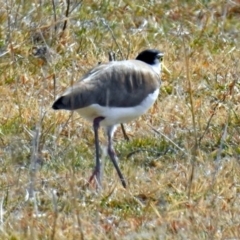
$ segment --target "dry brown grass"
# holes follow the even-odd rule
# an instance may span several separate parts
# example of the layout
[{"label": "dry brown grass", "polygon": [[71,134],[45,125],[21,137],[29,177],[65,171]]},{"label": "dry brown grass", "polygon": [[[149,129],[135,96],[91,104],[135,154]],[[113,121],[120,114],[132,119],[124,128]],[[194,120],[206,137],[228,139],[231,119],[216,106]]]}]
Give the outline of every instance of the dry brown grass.
[{"label": "dry brown grass", "polygon": [[[76,1],[71,1],[66,30],[63,31],[68,1],[36,1],[30,5],[28,1],[6,1],[0,0],[0,93],[1,108],[0,115],[0,189],[0,239],[192,239],[240,239],[240,173],[240,116],[239,53],[240,1],[144,1],[84,1],[78,5]],[[120,129],[116,134],[116,147],[121,163],[121,168],[128,181],[129,185],[127,189],[123,189],[108,159],[106,159],[103,184],[105,189],[100,193],[96,193],[94,186],[84,190],[83,186],[91,173],[94,162],[94,143],[91,125],[74,114],[72,116],[65,112],[54,112],[51,107],[56,95],[73,82],[94,65],[108,60],[108,50],[116,51],[117,59],[134,58],[139,51],[152,47],[165,51],[165,64],[171,73],[164,72],[161,93],[158,101],[146,116],[125,126],[131,138],[130,142],[124,142]],[[37,49],[44,50],[41,46],[49,46],[48,52],[41,57],[35,57]],[[104,145],[105,139],[102,133],[101,140]],[[55,9],[51,3],[55,2]]]}]

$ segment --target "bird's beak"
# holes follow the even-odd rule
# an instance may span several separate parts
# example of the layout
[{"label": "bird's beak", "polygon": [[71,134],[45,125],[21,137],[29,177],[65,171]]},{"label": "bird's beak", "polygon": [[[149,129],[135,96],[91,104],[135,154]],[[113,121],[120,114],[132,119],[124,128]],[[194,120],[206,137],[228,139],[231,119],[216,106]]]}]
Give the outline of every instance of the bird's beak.
[{"label": "bird's beak", "polygon": [[163,62],[162,63],[162,71],[165,71],[163,72],[169,75],[171,75],[171,71],[167,68]]}]

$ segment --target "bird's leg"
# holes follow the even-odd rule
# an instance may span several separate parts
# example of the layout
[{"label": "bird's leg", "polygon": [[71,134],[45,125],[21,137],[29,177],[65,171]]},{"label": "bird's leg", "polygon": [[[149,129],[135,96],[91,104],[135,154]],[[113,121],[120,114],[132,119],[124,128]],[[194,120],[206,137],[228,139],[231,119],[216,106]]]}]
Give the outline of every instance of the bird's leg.
[{"label": "bird's leg", "polygon": [[112,140],[115,129],[114,125],[106,128],[107,132],[108,142],[108,146],[107,148],[108,154],[116,170],[121,181],[124,188],[126,188],[126,182],[122,174],[120,169],[119,168],[117,161],[117,157],[115,151],[114,152],[113,142]]},{"label": "bird's leg", "polygon": [[99,140],[98,131],[100,126],[100,122],[105,118],[103,117],[98,117],[94,119],[93,124],[94,133],[95,141],[96,159],[96,164],[92,174],[89,179],[88,183],[92,183],[91,182],[95,176],[96,178],[97,184],[97,188],[100,187],[101,187],[101,170],[100,155],[100,151]]}]

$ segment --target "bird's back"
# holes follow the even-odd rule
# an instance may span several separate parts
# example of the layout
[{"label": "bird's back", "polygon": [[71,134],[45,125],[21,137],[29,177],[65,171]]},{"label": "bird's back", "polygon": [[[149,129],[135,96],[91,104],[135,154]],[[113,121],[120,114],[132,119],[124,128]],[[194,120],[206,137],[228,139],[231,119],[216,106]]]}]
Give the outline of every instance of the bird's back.
[{"label": "bird's back", "polygon": [[92,104],[99,104],[100,106],[123,107],[132,107],[137,105],[151,93],[153,93],[156,89],[160,87],[160,77],[151,67],[151,66],[141,61],[135,60],[128,60],[124,61],[117,61],[99,65],[91,70],[78,82],[66,90],[60,98],[56,100],[52,107],[55,109],[75,110],[86,107]]}]

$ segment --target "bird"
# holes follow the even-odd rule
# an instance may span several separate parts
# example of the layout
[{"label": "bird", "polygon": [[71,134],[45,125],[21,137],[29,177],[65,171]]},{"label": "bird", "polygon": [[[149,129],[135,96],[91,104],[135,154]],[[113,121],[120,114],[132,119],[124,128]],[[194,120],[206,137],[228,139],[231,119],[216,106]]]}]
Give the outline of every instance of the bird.
[{"label": "bird", "polygon": [[66,110],[79,112],[80,116],[89,121],[93,124],[95,151],[95,166],[88,182],[89,184],[94,178],[98,188],[102,188],[100,151],[99,136],[98,132],[100,127],[104,127],[106,132],[108,142],[107,145],[107,152],[114,166],[121,181],[123,188],[127,187],[126,181],[118,165],[118,159],[113,146],[113,138],[116,127],[120,124],[129,122],[139,117],[147,112],[158,98],[161,84],[161,64],[164,54],[160,51],[156,49],[146,49],[139,53],[136,58],[132,60],[113,61],[98,65],[85,74],[82,78],[63,92],[55,101],[51,107],[55,110]]}]

